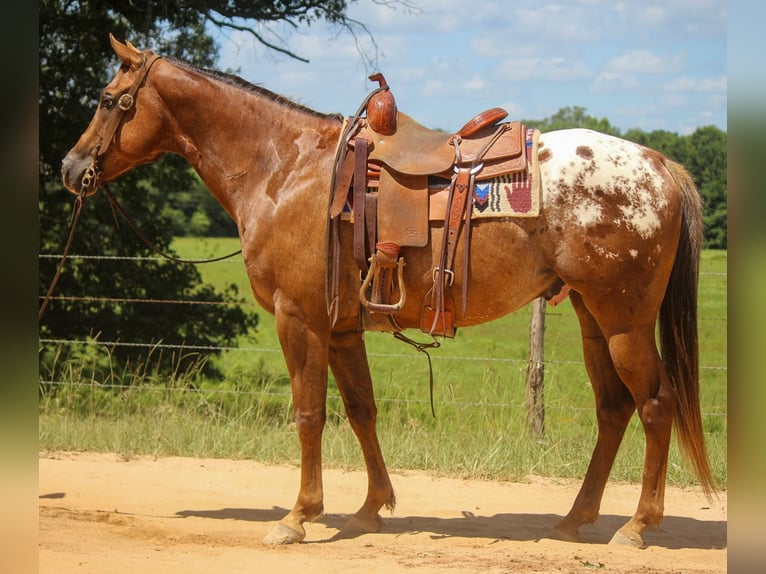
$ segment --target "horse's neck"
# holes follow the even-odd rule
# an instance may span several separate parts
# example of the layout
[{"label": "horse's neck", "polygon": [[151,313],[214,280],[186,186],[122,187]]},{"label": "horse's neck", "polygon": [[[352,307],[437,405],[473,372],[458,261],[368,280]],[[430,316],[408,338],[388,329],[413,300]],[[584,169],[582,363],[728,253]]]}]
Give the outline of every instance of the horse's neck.
[{"label": "horse's neck", "polygon": [[294,190],[296,180],[322,177],[323,172],[329,177],[341,124],[331,117],[312,113],[279,101],[257,91],[250,91],[195,72],[183,72],[196,75],[193,82],[182,80],[161,93],[169,111],[174,151],[187,159],[222,205],[238,221],[240,209],[252,209],[252,202],[257,201],[260,190],[264,190],[268,203],[278,204],[284,188]]}]

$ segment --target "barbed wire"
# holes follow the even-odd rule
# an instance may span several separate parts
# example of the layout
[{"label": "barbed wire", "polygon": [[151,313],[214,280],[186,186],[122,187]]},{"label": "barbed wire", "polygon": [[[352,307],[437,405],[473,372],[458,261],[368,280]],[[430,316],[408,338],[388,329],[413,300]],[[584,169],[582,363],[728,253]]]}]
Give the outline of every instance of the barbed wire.
[{"label": "barbed wire", "polygon": [[[157,256],[120,256],[98,255],[68,255],[68,260],[96,260],[129,261],[134,261],[141,262],[145,261],[168,262],[165,258]],[[42,259],[59,259],[64,255],[60,254],[42,253],[37,256]],[[225,259],[227,260],[216,261],[210,263],[223,264],[236,264],[241,265],[243,261],[236,259]],[[699,276],[727,276],[728,272],[700,272]]]},{"label": "barbed wire", "polygon": [[[82,302],[129,303],[154,304],[171,304],[194,305],[223,306],[257,306],[255,302],[245,301],[214,301],[192,300],[161,299],[145,298],[109,297],[84,296],[52,296],[48,298],[51,301],[75,301]],[[44,297],[40,296],[41,300]]]},{"label": "barbed wire", "polygon": [[[61,386],[107,389],[127,391],[185,392],[197,394],[252,396],[253,397],[274,397],[292,400],[292,394],[288,392],[264,391],[265,390],[251,391],[236,389],[220,389],[192,387],[191,386],[175,387],[143,384],[136,386],[132,386],[109,383],[81,382],[69,381],[49,381],[40,381],[40,385]],[[527,405],[523,403],[498,403],[475,401],[437,401],[437,405],[464,408],[490,407],[495,408],[527,409]],[[429,406],[430,400],[392,397],[381,397],[375,396],[375,401],[381,403],[390,403],[413,404]],[[569,405],[549,403],[545,405],[546,410],[551,409],[584,412],[595,412],[595,407],[577,407]],[[701,413],[702,416],[711,417],[727,417],[727,412],[715,412],[711,413]],[[327,392],[327,400],[333,400],[342,401],[342,396]]]},{"label": "barbed wire", "polygon": [[[109,348],[124,347],[173,350],[191,352],[228,352],[282,354],[282,349],[248,346],[191,345],[167,343],[160,341],[154,342],[102,341],[94,338],[86,339],[39,338],[40,345],[96,345]],[[289,402],[292,398],[291,393],[259,390],[255,391],[228,388],[210,389],[195,388],[190,386],[174,387],[145,384],[135,387],[118,384],[87,382],[40,380],[38,384],[54,386],[89,387],[96,386],[103,389],[137,389],[155,392],[186,392],[216,394],[246,395],[283,398]],[[257,307],[255,301],[214,301],[88,296],[53,296],[51,300],[83,302],[193,305],[233,305]],[[434,361],[448,361],[452,360],[527,365],[529,359],[451,355],[440,355],[436,353],[431,356]],[[69,255],[70,260],[154,261],[165,262],[163,257],[149,256]],[[525,404],[488,403],[472,401],[439,401],[440,405],[477,408],[510,408],[527,409]],[[378,402],[429,405],[429,400],[377,397]],[[383,353],[368,351],[368,357],[400,359],[411,358],[413,354],[399,353]],[[596,407],[573,407],[569,405],[546,404],[546,409],[562,409],[593,412]],[[547,360],[542,363],[549,365],[585,365],[581,360]],[[565,317],[575,315],[558,310],[545,312],[547,317]],[[727,366],[701,365],[700,370],[727,371]],[[727,276],[727,272],[700,272],[701,276]],[[701,413],[707,417],[727,417],[727,412]],[[700,320],[715,321],[727,321],[727,317],[700,317]],[[62,256],[55,254],[39,254],[42,259],[56,259]],[[215,263],[242,265],[241,261],[229,259]],[[340,396],[328,394],[328,399],[342,400]]]},{"label": "barbed wire", "polygon": [[[38,342],[56,345],[62,344],[79,345],[96,345],[110,347],[126,347],[160,349],[169,349],[187,351],[202,351],[215,352],[219,351],[240,352],[256,352],[282,354],[282,349],[257,347],[235,346],[194,345],[159,343],[109,341],[69,339],[41,338]],[[472,361],[528,364],[528,359],[519,359],[499,357],[488,357],[453,355],[444,355],[432,354],[432,360],[449,360]],[[368,351],[368,357],[391,358],[411,358],[414,354],[394,353],[379,353]],[[564,360],[544,360],[543,364],[560,365],[568,364],[575,365],[584,365],[584,361]],[[713,370],[728,371],[726,366],[700,366],[701,370]]]},{"label": "barbed wire", "polygon": [[[212,301],[146,298],[114,297],[106,297],[91,295],[82,295],[80,296],[51,296],[50,301],[60,301],[98,303],[112,303],[187,305],[225,306],[240,306],[252,308],[259,308],[255,302],[247,299],[224,301]],[[69,260],[135,261],[140,262],[146,261],[167,262],[164,258],[156,256],[120,256],[98,255],[75,255],[68,255]],[[699,317],[700,321],[717,321],[722,322],[727,321],[727,317]],[[43,253],[38,256],[44,259],[59,259],[63,256],[59,254]],[[727,272],[700,272],[700,276],[727,276]],[[235,264],[242,265],[241,261],[233,259],[212,262],[219,264]],[[572,315],[568,313],[552,312],[548,311],[545,316],[561,316]],[[39,295],[39,299],[43,299],[44,295]],[[217,348],[209,350],[220,350]]]}]

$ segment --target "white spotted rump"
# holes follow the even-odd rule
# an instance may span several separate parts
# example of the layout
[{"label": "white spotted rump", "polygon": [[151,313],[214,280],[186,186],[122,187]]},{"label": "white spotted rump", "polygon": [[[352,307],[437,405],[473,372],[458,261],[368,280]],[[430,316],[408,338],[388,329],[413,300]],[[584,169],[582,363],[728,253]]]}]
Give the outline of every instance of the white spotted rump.
[{"label": "white spotted rump", "polygon": [[[585,129],[570,129],[543,134],[540,139],[540,157],[543,183],[543,206],[555,204],[560,194],[576,194],[577,199],[570,215],[576,223],[585,228],[608,222],[635,232],[645,239],[652,237],[661,226],[660,212],[668,205],[662,190],[665,174],[657,170],[663,169],[659,163],[647,161],[646,155],[653,152],[637,144],[616,137]],[[608,206],[619,209],[617,213],[607,213],[603,210]]]}]

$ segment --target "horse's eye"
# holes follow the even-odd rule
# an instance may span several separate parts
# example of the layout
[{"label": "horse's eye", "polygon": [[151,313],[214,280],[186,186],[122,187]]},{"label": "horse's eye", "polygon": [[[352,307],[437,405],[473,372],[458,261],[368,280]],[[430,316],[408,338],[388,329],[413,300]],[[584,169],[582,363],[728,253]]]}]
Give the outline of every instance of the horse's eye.
[{"label": "horse's eye", "polygon": [[111,95],[108,95],[108,94],[103,96],[101,102],[101,106],[102,108],[107,110],[111,109],[114,105],[114,100]]}]

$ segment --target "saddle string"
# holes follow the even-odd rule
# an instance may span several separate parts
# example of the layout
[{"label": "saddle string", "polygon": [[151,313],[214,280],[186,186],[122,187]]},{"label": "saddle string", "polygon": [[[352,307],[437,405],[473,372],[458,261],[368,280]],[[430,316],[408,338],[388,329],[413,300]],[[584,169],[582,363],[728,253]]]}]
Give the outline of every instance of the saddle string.
[{"label": "saddle string", "polygon": [[432,349],[439,348],[442,344],[432,335],[433,341],[429,343],[420,343],[406,336],[400,331],[393,331],[393,337],[412,346],[418,351],[422,353],[427,357],[429,369],[429,390],[430,406],[432,415],[435,419],[436,417],[434,406],[434,396],[433,391],[434,385],[432,361],[427,349]]}]

